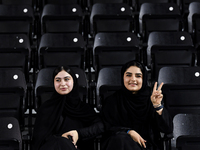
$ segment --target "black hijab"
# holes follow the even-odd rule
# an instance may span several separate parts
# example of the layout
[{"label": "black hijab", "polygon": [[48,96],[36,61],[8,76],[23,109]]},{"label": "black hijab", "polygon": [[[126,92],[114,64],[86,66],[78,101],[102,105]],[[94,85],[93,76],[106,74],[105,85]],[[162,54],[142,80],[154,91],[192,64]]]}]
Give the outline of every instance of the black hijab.
[{"label": "black hijab", "polygon": [[83,124],[86,124],[86,126],[90,124],[94,121],[97,116],[95,112],[90,106],[83,102],[81,100],[79,97],[78,82],[76,77],[72,69],[68,67],[66,67],[60,66],[54,70],[53,76],[53,80],[57,74],[61,71],[64,70],[72,76],[74,83],[73,88],[71,92],[65,95],[61,95],[55,91],[50,99],[44,103],[42,105],[39,109],[37,113],[37,116],[34,128],[33,139],[33,144],[34,150],[38,150],[46,138],[47,138],[52,135],[53,130],[55,129],[61,116],[65,115],[74,119],[80,120]]},{"label": "black hijab", "polygon": [[[143,130],[145,124],[147,123],[149,114],[151,107],[152,104],[150,98],[151,91],[149,87],[147,85],[147,70],[146,70],[144,65],[139,62],[134,60],[134,61],[127,62],[127,63],[122,66],[121,73],[122,88],[106,99],[106,104],[103,108],[102,113],[105,126],[107,130],[115,130],[115,132],[123,128],[126,129],[130,128],[135,130],[139,132]],[[125,71],[132,66],[136,66],[140,68],[143,75],[143,81],[141,89],[135,94],[131,94],[133,93],[125,88],[123,79]]]}]

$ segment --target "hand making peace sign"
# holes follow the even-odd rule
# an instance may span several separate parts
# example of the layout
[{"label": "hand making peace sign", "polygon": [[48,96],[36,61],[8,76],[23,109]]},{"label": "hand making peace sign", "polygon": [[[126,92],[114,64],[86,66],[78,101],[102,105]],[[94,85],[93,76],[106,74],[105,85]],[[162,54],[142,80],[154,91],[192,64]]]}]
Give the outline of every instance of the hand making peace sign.
[{"label": "hand making peace sign", "polygon": [[156,105],[160,105],[162,100],[163,96],[161,89],[164,83],[162,82],[158,88],[157,90],[157,82],[155,82],[153,90],[151,97],[151,100],[154,106]]}]

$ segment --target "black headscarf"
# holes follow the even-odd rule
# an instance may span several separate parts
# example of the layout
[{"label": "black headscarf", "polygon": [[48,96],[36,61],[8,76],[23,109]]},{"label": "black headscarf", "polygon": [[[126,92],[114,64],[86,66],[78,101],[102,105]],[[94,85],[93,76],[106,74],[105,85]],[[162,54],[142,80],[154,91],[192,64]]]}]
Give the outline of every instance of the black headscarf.
[{"label": "black headscarf", "polygon": [[[106,99],[106,103],[107,103],[103,108],[102,113],[105,126],[107,130],[113,130],[117,133],[117,130],[121,130],[123,128],[127,129],[130,128],[135,130],[139,132],[143,130],[143,126],[145,125],[148,120],[149,113],[152,105],[150,98],[151,91],[149,87],[147,85],[147,70],[146,70],[144,65],[137,61],[130,61],[123,65],[121,70],[122,84],[122,88]],[[143,83],[141,89],[135,94],[125,88],[123,79],[125,71],[131,66],[136,66],[140,68],[143,75]]]},{"label": "black headscarf", "polygon": [[37,116],[34,128],[33,139],[33,144],[34,150],[38,150],[40,146],[41,146],[45,139],[52,135],[53,130],[55,129],[61,116],[64,115],[80,121],[85,124],[90,124],[94,121],[97,116],[95,112],[90,106],[83,102],[81,100],[79,97],[78,82],[76,77],[74,73],[71,68],[65,66],[65,67],[62,66],[55,69],[53,75],[53,80],[55,77],[60,71],[64,70],[69,73],[72,77],[74,82],[73,88],[71,92],[65,95],[61,95],[55,91],[50,99],[44,103],[42,105],[39,109],[37,113]]}]

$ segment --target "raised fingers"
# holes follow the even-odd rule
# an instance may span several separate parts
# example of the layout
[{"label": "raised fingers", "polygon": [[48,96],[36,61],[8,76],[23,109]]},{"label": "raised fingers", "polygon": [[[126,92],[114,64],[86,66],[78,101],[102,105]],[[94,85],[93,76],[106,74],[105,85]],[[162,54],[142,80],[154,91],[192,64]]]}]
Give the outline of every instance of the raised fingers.
[{"label": "raised fingers", "polygon": [[159,85],[158,90],[159,91],[160,91],[164,83],[163,82]]}]

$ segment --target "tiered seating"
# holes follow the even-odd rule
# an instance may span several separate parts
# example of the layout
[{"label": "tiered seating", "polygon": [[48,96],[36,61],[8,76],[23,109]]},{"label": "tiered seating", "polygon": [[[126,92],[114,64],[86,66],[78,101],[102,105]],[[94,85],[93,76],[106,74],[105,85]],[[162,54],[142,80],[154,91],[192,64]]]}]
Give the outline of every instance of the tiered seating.
[{"label": "tiered seating", "polygon": [[[149,72],[149,78],[151,82],[157,81],[162,82],[158,78],[158,73],[164,67],[184,67],[185,71],[192,66],[196,69],[200,66],[200,36],[199,29],[200,23],[199,0],[95,0],[0,0],[0,76],[2,81],[0,85],[0,117],[15,117],[19,123],[22,134],[26,128],[26,132],[31,136],[31,131],[34,124],[34,118],[31,113],[37,110],[40,105],[50,97],[53,90],[52,75],[53,68],[59,65],[68,65],[76,69],[79,75],[80,90],[80,94],[84,101],[91,104],[100,111],[104,103],[104,99],[115,90],[119,89],[121,84],[120,73],[121,65],[130,60],[135,59],[144,62]],[[180,144],[186,140],[179,137],[178,131],[183,127],[175,124],[180,122],[186,124],[191,114],[176,116],[176,112],[183,113],[189,113],[193,110],[198,113],[199,102],[195,100],[199,97],[197,78],[194,74],[193,70],[186,73],[181,69],[177,69],[170,74],[164,73],[178,83],[182,75],[184,75],[184,84],[178,85],[173,84],[173,90],[167,88],[172,86],[168,81],[164,81],[163,91],[165,104],[174,117],[174,123],[176,128],[175,139],[172,143],[172,147],[188,148]],[[18,85],[22,85],[15,93],[14,90]],[[193,135],[198,131],[194,129],[193,133],[184,133]],[[173,75],[179,75],[179,78],[173,79]],[[17,83],[23,75],[23,81]],[[188,83],[186,88],[184,87],[186,83],[188,77]],[[170,99],[176,100],[171,103]],[[2,139],[0,134],[0,145]],[[174,96],[180,97],[177,100]],[[198,114],[194,119],[199,118]]]}]

